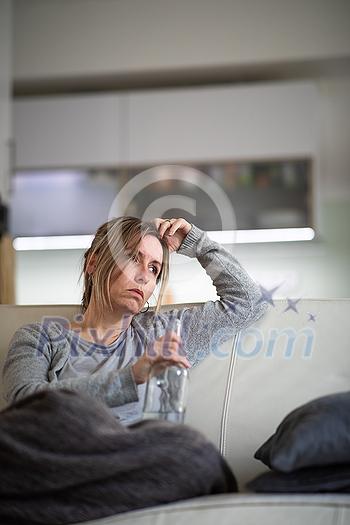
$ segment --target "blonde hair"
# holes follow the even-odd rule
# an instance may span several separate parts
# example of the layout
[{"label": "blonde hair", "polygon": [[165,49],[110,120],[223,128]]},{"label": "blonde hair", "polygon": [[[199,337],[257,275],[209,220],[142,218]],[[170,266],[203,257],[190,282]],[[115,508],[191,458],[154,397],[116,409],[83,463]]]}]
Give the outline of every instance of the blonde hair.
[{"label": "blonde hair", "polygon": [[[160,237],[156,226],[151,222],[144,222],[135,217],[126,216],[112,219],[106,222],[99,227],[95,235],[90,248],[85,253],[82,274],[84,281],[84,290],[82,300],[82,309],[84,314],[93,296],[94,302],[101,307],[100,311],[101,317],[106,308],[112,309],[112,305],[109,291],[111,274],[117,265],[122,270],[125,263],[126,248],[128,245],[128,257],[136,255],[138,251],[143,238],[148,235],[152,235],[158,239],[163,249],[163,261],[161,270],[157,278],[157,283],[161,283],[159,294],[156,307],[156,312],[159,311],[169,276],[169,250],[166,241]],[[92,256],[95,256],[95,264],[96,268],[92,277],[87,270],[89,262]],[[136,241],[132,244],[130,251],[130,244],[132,240]]]}]

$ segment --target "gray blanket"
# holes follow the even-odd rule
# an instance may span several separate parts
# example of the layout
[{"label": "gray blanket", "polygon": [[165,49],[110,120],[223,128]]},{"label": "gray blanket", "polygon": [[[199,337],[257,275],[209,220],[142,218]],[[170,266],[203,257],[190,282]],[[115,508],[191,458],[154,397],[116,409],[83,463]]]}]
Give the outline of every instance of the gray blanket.
[{"label": "gray blanket", "polygon": [[106,406],[92,397],[62,390],[41,392],[16,403],[0,412],[0,521],[1,525],[66,524],[89,520],[137,509],[204,495],[223,492],[235,492],[237,488],[235,478],[226,463],[212,444],[201,434],[188,426],[166,422],[146,421],[127,427],[121,425]]}]

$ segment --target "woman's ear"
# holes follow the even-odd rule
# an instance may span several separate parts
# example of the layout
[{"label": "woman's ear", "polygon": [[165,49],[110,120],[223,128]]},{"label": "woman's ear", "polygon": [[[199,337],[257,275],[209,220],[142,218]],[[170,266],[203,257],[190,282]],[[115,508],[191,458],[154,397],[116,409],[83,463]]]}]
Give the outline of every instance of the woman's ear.
[{"label": "woman's ear", "polygon": [[88,257],[86,268],[87,273],[92,276],[95,273],[97,261],[97,254],[95,253]]}]

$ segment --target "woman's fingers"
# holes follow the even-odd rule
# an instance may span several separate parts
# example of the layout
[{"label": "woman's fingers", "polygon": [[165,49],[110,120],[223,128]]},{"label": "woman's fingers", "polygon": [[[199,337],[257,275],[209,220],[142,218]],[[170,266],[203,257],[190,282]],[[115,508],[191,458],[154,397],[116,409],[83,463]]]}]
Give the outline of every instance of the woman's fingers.
[{"label": "woman's fingers", "polygon": [[183,363],[187,368],[191,364],[187,361],[185,352],[183,346],[182,338],[173,331],[169,331],[161,338],[149,344],[146,349],[146,353],[149,358],[153,361],[160,361],[164,360],[169,361],[179,362]]},{"label": "woman's fingers", "polygon": [[184,239],[191,229],[192,225],[182,218],[163,219],[157,218],[153,221],[158,229],[160,237],[165,238],[167,242],[168,246],[170,252],[177,251],[180,247]]},{"label": "woman's fingers", "polygon": [[169,219],[155,218],[153,221],[158,229],[161,236],[164,236],[165,233],[170,236],[174,235],[179,230],[183,231],[184,237],[190,230],[192,225],[182,218],[173,218]]},{"label": "woman's fingers", "polygon": [[169,235],[170,230],[172,226],[172,223],[177,220],[175,219],[161,219],[157,218],[153,221],[158,229],[160,237],[164,237],[165,234]]},{"label": "woman's fingers", "polygon": [[147,380],[149,371],[152,366],[156,364],[166,368],[172,364],[180,363],[187,368],[189,368],[190,364],[184,355],[186,355],[183,348],[182,338],[172,331],[166,333],[163,337],[149,344],[145,351],[136,363],[132,367],[133,374],[136,384],[144,383]]}]

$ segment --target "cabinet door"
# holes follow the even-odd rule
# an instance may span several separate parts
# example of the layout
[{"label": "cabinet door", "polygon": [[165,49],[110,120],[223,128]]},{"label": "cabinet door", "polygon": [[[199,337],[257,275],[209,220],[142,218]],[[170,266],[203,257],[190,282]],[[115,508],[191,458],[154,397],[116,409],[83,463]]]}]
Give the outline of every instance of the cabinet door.
[{"label": "cabinet door", "polygon": [[220,160],[276,158],[315,155],[317,122],[317,91],[314,83],[304,82],[290,83],[283,83],[220,87],[167,90],[135,93],[128,96],[129,131],[129,162],[133,164],[174,163],[190,161],[197,162]]},{"label": "cabinet door", "polygon": [[113,94],[102,95],[97,95],[45,97],[38,99],[18,99],[14,105],[14,133],[16,144],[16,169],[97,166],[115,165],[120,162],[120,137],[119,133],[120,121],[120,96]]}]

